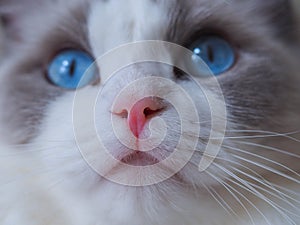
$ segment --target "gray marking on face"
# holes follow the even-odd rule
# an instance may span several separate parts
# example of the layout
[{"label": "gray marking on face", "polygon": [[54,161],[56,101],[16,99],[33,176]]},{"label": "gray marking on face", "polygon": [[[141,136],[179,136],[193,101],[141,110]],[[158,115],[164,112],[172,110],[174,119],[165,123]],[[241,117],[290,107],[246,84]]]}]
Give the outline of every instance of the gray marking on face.
[{"label": "gray marking on face", "polygon": [[[274,118],[279,119],[281,114],[283,120],[285,111],[291,109],[284,103],[291,102],[289,90],[294,90],[293,84],[293,72],[288,65],[295,59],[286,57],[282,50],[290,51],[286,41],[293,42],[297,45],[295,41],[296,36],[292,22],[293,14],[289,5],[289,1],[278,0],[268,1],[230,1],[229,3],[224,1],[208,1],[195,0],[191,1],[177,1],[177,5],[172,8],[171,19],[168,30],[166,40],[178,43],[188,48],[193,42],[203,35],[217,35],[226,39],[236,49],[236,62],[234,67],[218,78],[223,89],[228,108],[231,113],[230,118],[233,122],[245,127],[260,127],[264,126],[268,128],[275,125]],[[285,123],[281,121],[276,121],[276,125]]]},{"label": "gray marking on face", "polygon": [[[86,15],[88,11],[88,6],[85,1],[85,4],[80,4],[75,7],[67,8],[62,12],[56,12],[49,9],[47,4],[42,8],[37,7],[33,9],[32,15],[25,15],[16,25],[21,27],[25,26],[21,29],[16,29],[21,32],[17,35],[22,39],[10,43],[12,49],[12,53],[8,55],[7,62],[14,61],[10,69],[4,76],[5,91],[1,94],[5,96],[4,105],[5,110],[2,119],[6,125],[7,129],[8,138],[15,142],[27,142],[38,134],[39,130],[39,126],[45,114],[47,105],[66,92],[66,91],[51,84],[46,77],[47,68],[48,64],[56,54],[63,50],[73,48],[91,52],[87,38],[86,19]],[[29,30],[34,25],[35,30]],[[26,29],[31,31],[25,31]]]}]

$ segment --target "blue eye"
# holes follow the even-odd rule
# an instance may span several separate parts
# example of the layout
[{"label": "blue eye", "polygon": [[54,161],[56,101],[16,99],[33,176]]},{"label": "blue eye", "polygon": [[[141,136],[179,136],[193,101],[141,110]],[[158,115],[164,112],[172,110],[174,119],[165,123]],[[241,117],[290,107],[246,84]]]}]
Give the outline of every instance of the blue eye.
[{"label": "blue eye", "polygon": [[63,88],[70,89],[74,89],[83,87],[91,83],[95,78],[96,70],[92,66],[94,61],[93,58],[86,53],[81,51],[75,50],[68,50],[62,52],[55,57],[50,64],[48,68],[48,79],[55,85]]},{"label": "blue eye", "polygon": [[[225,40],[224,39],[217,36],[205,36],[196,41],[192,46],[191,49],[193,51],[194,55],[199,56],[207,65],[213,73],[215,75],[219,75],[225,72],[230,69],[233,65],[235,61],[235,54],[233,49],[229,43]],[[193,59],[197,64],[197,58],[199,57],[193,57]]]}]

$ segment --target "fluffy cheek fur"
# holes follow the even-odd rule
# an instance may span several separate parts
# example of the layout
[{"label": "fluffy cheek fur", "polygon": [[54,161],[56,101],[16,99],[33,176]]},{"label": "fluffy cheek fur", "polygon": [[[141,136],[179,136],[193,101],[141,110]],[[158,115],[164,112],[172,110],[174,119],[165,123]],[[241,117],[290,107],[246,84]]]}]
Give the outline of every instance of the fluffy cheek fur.
[{"label": "fluffy cheek fur", "polygon": [[[63,200],[62,204],[66,206],[64,209],[68,208],[67,215],[72,214],[76,225],[80,221],[85,224],[89,221],[97,221],[97,224],[165,224],[178,224],[178,220],[183,224],[196,224],[200,221],[206,222],[203,218],[207,218],[208,208],[213,207],[217,210],[219,209],[216,203],[209,201],[205,191],[199,191],[195,192],[193,185],[200,186],[202,182],[208,184],[213,181],[200,174],[196,165],[188,165],[181,173],[182,179],[190,181],[188,183],[178,180],[178,177],[169,179],[162,183],[147,187],[134,188],[112,183],[101,177],[92,170],[82,156],[78,148],[74,135],[74,124],[72,119],[74,94],[70,93],[63,96],[49,106],[47,112],[45,119],[40,128],[41,134],[29,145],[42,150],[36,152],[35,156],[41,164],[42,171],[48,172],[41,172],[40,176],[43,178],[43,190],[51,190],[50,193],[54,193],[56,199],[63,195]],[[81,126],[78,131],[77,138],[86,143],[91,150],[90,155],[97,151],[97,141],[91,138],[90,131],[86,126],[90,122],[88,116],[82,116]],[[87,115],[86,109],[90,107],[87,100],[93,97],[98,92],[98,88],[87,88],[76,93],[80,99],[78,103],[82,109],[81,113]],[[106,158],[97,158],[99,165],[105,165]],[[193,160],[197,163],[199,156]],[[112,144],[111,149],[117,151]],[[203,206],[202,201],[208,202]],[[70,208],[73,204],[77,207]],[[219,215],[224,215],[221,210]],[[96,124],[96,126],[101,126],[101,124]],[[78,219],[75,215],[80,215]],[[112,166],[107,164],[108,168]]]},{"label": "fluffy cheek fur", "polygon": [[[84,224],[97,221],[97,224],[148,224],[196,224],[201,223],[205,224],[214,223],[233,223],[230,214],[226,215],[222,207],[209,195],[213,187],[217,187],[235,174],[227,174],[232,172],[232,165],[238,165],[238,170],[244,167],[253,168],[243,160],[238,160],[231,155],[238,155],[236,151],[231,152],[223,147],[214,164],[204,173],[199,173],[197,166],[201,157],[201,153],[195,155],[183,170],[175,177],[153,186],[136,188],[128,187],[110,182],[100,176],[92,170],[82,156],[78,148],[74,134],[74,124],[71,116],[74,112],[74,92],[64,95],[48,106],[47,112],[39,130],[40,135],[34,139],[32,143],[28,145],[30,151],[35,148],[34,152],[29,152],[26,158],[21,161],[24,168],[38,175],[34,179],[34,183],[22,183],[22,188],[37,190],[34,194],[30,191],[27,200],[19,191],[19,187],[16,191],[22,200],[20,204],[25,204],[29,200],[38,203],[31,206],[39,206],[40,216],[46,216],[50,224],[63,221],[67,224]],[[99,90],[95,86],[76,92],[81,112],[76,112],[82,114],[77,138],[86,143],[91,150],[90,155],[97,151],[97,142],[86,125],[91,123],[87,112],[90,107],[88,99],[92,99]],[[12,215],[6,220],[15,222],[32,214],[35,208],[24,209],[24,214]],[[241,146],[227,139],[223,145],[250,151],[250,147]],[[233,208],[236,200],[221,192],[229,205]],[[61,212],[56,221],[47,217],[58,210]],[[249,160],[258,161],[254,156],[243,152],[240,156],[247,155]],[[97,158],[99,165],[105,165],[106,158]],[[229,123],[228,130],[232,130],[236,128]],[[243,215],[243,209],[239,206],[234,210],[240,210]],[[166,118],[174,118],[169,113]],[[41,206],[40,201],[48,202]],[[235,190],[244,191],[237,186]],[[254,219],[260,222],[260,216]],[[14,210],[16,205],[10,204]],[[111,148],[117,151],[112,144]],[[29,163],[24,165],[23,160]],[[199,151],[203,146],[199,145]],[[113,165],[107,165],[109,169]],[[113,138],[112,143],[117,139]],[[48,210],[43,210],[44,206]],[[218,217],[214,216],[217,212]],[[277,218],[277,222],[281,219]]]}]

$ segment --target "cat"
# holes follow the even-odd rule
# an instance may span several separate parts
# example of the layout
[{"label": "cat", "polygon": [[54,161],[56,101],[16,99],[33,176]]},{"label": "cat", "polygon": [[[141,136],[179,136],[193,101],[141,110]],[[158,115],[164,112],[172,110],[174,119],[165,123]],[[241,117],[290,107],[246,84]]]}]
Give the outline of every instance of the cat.
[{"label": "cat", "polygon": [[[300,181],[299,176],[300,120],[299,41],[297,31],[297,22],[291,1],[286,0],[250,1],[228,0],[141,0],[137,1],[103,0],[0,0],[0,13],[3,21],[4,43],[0,73],[0,172],[0,225],[152,225],[156,224],[169,225],[257,224],[262,225],[273,225],[300,224]],[[158,171],[146,171],[147,177],[141,168],[157,164],[171,156],[175,150],[180,153],[169,163],[170,167],[155,167]],[[159,139],[160,146],[147,153],[141,152],[147,145],[148,136],[153,137],[152,144]],[[87,80],[77,82],[77,76],[87,65],[91,65]],[[197,62],[191,71],[200,70],[199,76],[189,72],[189,67],[180,66],[183,61]],[[132,64],[126,64],[127,56],[129,60],[154,57],[156,61],[147,60]],[[70,76],[57,78],[57,74],[65,76],[65,71],[57,70],[57,65],[66,69]],[[108,65],[114,68],[118,67],[110,76]],[[97,129],[99,137],[92,133],[93,128]],[[104,146],[113,158],[105,154]],[[212,150],[204,151],[210,143]],[[182,139],[184,143],[175,148]],[[99,139],[103,142],[99,149]]]}]

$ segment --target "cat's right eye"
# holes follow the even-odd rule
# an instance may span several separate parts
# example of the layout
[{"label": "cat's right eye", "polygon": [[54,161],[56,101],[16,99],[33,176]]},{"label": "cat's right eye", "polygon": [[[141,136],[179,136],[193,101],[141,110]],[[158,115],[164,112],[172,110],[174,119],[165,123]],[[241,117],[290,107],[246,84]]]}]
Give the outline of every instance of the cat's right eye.
[{"label": "cat's right eye", "polygon": [[94,64],[94,60],[91,56],[86,53],[82,51],[76,50],[67,50],[58,54],[50,63],[48,67],[47,76],[50,81],[55,85],[67,89],[73,89],[80,88],[86,86],[90,84],[96,80],[96,68],[92,65]]},{"label": "cat's right eye", "polygon": [[199,64],[199,58],[203,60],[215,76],[219,75],[229,70],[233,66],[236,59],[235,53],[233,48],[228,41],[221,37],[216,35],[208,35],[200,38],[190,46],[190,48],[194,54],[193,60],[196,65]]}]

